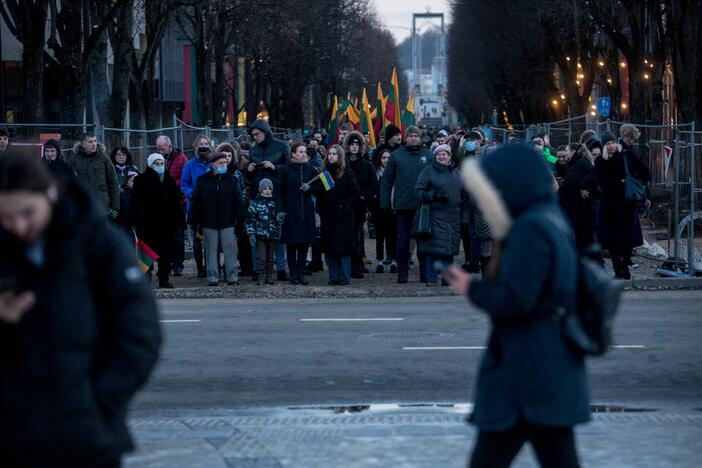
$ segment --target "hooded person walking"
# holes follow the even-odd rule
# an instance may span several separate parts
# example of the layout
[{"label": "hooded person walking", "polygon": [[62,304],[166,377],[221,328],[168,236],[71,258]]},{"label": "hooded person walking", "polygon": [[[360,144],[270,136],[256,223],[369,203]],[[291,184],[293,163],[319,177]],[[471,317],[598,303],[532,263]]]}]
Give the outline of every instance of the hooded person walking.
[{"label": "hooded person walking", "polygon": [[60,143],[56,140],[50,138],[44,145],[42,158],[47,164],[51,173],[56,177],[64,181],[68,179],[75,178],[76,174],[72,167],[65,161],[61,153],[61,148]]},{"label": "hooded person walking", "polygon": [[119,202],[120,188],[115,168],[106,154],[104,145],[97,142],[97,138],[92,133],[85,133],[80,141],[73,146],[73,155],[70,162],[79,179],[105,208],[112,218],[116,218],[119,213],[120,206]]},{"label": "hooded person walking", "polygon": [[491,153],[489,157],[468,161],[461,170],[464,184],[476,199],[499,245],[486,277],[479,280],[455,266],[450,267],[448,280],[456,292],[464,296],[489,317],[491,326],[487,347],[480,366],[474,400],[475,406],[470,419],[479,431],[470,462],[471,467],[509,466],[525,442],[531,442],[541,466],[578,467],[573,427],[590,419],[590,411],[586,370],[583,356],[566,339],[557,320],[553,319],[553,304],[573,305],[576,301],[577,256],[569,226],[557,203],[550,172],[543,158],[532,145],[510,144]]}]

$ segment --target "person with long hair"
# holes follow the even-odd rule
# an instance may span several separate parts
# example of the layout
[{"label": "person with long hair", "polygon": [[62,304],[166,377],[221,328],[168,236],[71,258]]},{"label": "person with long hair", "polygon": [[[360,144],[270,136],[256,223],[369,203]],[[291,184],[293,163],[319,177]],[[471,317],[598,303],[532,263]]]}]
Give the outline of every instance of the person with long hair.
[{"label": "person with long hair", "polygon": [[380,181],[389,162],[392,151],[388,148],[384,148],[378,153],[374,155],[373,165],[378,182],[376,196],[370,205],[371,211],[371,221],[376,230],[376,257],[377,265],[375,270],[376,274],[385,272],[385,267],[389,268],[390,273],[397,273],[396,251],[397,235],[397,221],[394,212],[390,209],[380,209]]},{"label": "person with long hair", "polygon": [[321,219],[321,246],[328,267],[329,277],[329,285],[349,285],[351,276],[351,257],[354,252],[354,211],[360,192],[353,173],[348,166],[343,148],[339,145],[334,145],[329,148],[328,154],[322,162],[321,171],[327,170],[335,183],[330,190],[325,191],[320,181],[315,181],[318,191],[316,207]]}]

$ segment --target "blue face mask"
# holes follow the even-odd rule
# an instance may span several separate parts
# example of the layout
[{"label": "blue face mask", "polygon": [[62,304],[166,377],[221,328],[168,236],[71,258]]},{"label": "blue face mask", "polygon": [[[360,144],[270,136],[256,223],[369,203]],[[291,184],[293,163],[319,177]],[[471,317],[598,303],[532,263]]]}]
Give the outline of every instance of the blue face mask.
[{"label": "blue face mask", "polygon": [[165,173],[165,166],[160,166],[162,167],[157,167],[153,168],[157,174],[162,175]]},{"label": "blue face mask", "polygon": [[467,141],[465,145],[467,150],[467,151],[471,152],[476,150],[477,146],[477,142],[475,141]]},{"label": "blue face mask", "polygon": [[227,172],[227,166],[222,166],[215,169],[215,173],[219,175],[224,174]]}]

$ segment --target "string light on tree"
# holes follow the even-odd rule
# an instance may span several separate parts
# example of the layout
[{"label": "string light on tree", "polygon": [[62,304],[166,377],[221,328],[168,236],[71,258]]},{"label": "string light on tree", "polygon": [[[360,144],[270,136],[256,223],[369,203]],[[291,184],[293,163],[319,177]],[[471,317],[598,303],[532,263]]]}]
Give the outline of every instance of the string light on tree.
[{"label": "string light on tree", "polygon": [[604,65],[605,65],[603,61],[599,61],[599,65],[600,67],[604,67]]},{"label": "string light on tree", "polygon": [[620,64],[621,68],[625,68],[626,66],[626,62],[622,61]]}]

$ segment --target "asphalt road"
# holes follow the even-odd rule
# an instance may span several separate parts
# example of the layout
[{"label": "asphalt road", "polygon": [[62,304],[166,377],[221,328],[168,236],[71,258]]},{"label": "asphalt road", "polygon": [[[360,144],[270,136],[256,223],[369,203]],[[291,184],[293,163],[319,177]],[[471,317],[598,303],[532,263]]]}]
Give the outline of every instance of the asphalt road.
[{"label": "asphalt road", "polygon": [[[161,361],[151,381],[133,402],[133,416],[167,415],[183,409],[345,405],[390,402],[395,403],[470,402],[479,360],[487,337],[488,323],[484,315],[458,297],[417,299],[299,300],[245,301],[224,300],[162,301],[162,316],[166,340]],[[616,324],[616,348],[603,358],[591,359],[589,365],[593,403],[653,408],[702,408],[702,341],[699,336],[702,323],[701,291],[626,292]]]}]

